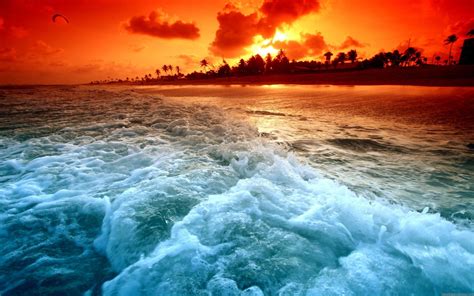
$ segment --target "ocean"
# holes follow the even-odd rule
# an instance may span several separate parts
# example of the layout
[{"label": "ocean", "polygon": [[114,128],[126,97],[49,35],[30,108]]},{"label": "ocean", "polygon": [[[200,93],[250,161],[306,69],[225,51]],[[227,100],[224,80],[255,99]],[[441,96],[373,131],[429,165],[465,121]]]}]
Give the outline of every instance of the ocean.
[{"label": "ocean", "polygon": [[45,86],[0,88],[0,295],[439,295],[443,293],[474,293],[474,93],[473,87],[365,86],[300,86],[296,85],[234,86]]}]

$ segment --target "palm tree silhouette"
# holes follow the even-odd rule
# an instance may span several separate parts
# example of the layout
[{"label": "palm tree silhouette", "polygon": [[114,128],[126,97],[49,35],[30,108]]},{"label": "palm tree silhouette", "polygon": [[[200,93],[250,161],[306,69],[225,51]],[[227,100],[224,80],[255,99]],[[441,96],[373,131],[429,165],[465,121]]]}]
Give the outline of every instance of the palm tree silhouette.
[{"label": "palm tree silhouette", "polygon": [[408,47],[404,53],[403,57],[402,57],[404,61],[404,65],[406,66],[410,64],[410,62],[414,61],[416,54],[417,56],[418,51],[413,47]]},{"label": "palm tree silhouette", "polygon": [[343,64],[347,59],[346,53],[342,52],[340,52],[339,54],[338,52],[337,58],[336,56],[337,61]]},{"label": "palm tree silhouette", "polygon": [[179,77],[180,73],[180,68],[181,67],[177,66],[175,68],[178,75]]},{"label": "palm tree silhouette", "polygon": [[439,55],[435,57],[435,59],[438,65],[439,65],[440,59],[441,61],[441,55],[440,57]]},{"label": "palm tree silhouette", "polygon": [[356,50],[350,50],[347,54],[347,59],[351,61],[353,64],[357,58],[358,55]]},{"label": "palm tree silhouette", "polygon": [[169,69],[168,70],[168,65],[164,65],[163,64],[162,69],[165,73],[167,73]]},{"label": "palm tree silhouette", "polygon": [[204,59],[200,61],[200,66],[206,70],[209,65],[208,61],[205,59]]},{"label": "palm tree silhouette", "polygon": [[266,73],[270,73],[272,69],[272,57],[270,53],[267,53],[266,57],[265,58],[265,71]]},{"label": "palm tree silhouette", "polygon": [[450,65],[452,61],[452,57],[451,54],[453,45],[458,39],[458,37],[454,34],[453,34],[449,36],[444,40],[444,44],[446,45],[450,44],[450,47],[448,59],[448,64]]},{"label": "palm tree silhouette", "polygon": [[330,52],[326,52],[324,55],[326,59],[326,62],[329,63],[331,59],[331,58],[333,55],[334,54]]},{"label": "palm tree silhouette", "polygon": [[168,68],[170,72],[171,75],[173,71],[173,66],[172,65],[168,65]]}]

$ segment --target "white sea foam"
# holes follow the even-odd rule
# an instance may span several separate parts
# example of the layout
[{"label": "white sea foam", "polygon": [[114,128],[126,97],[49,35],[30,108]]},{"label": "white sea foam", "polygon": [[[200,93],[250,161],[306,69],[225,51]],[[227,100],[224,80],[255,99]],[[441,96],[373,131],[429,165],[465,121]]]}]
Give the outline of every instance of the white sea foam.
[{"label": "white sea foam", "polygon": [[474,234],[468,230],[457,230],[455,225],[436,214],[421,213],[377,200],[369,200],[357,195],[338,183],[322,177],[307,166],[302,166],[290,156],[280,157],[270,148],[255,145],[253,149],[243,153],[263,161],[249,165],[249,160],[241,155],[232,166],[240,176],[245,171],[245,176],[234,186],[223,194],[213,195],[193,208],[182,220],[174,224],[170,239],[160,243],[152,253],[126,268],[114,279],[104,285],[104,294],[123,295],[135,290],[144,295],[152,294],[177,295],[182,293],[203,294],[208,290],[236,295],[251,287],[267,294],[304,294],[317,295],[364,294],[379,295],[387,292],[399,294],[436,294],[445,291],[469,291],[474,289],[474,277],[470,271],[474,265]]},{"label": "white sea foam", "polygon": [[[474,290],[474,233],[469,225],[458,225],[429,208],[419,211],[411,207],[392,203],[383,197],[366,196],[344,185],[344,180],[334,180],[303,157],[287,150],[288,145],[281,145],[260,135],[256,127],[239,113],[235,114],[220,108],[196,104],[178,104],[129,91],[105,91],[84,88],[75,90],[76,99],[63,102],[61,90],[38,90],[38,94],[57,96],[65,111],[85,115],[71,118],[72,124],[64,124],[59,119],[44,118],[45,126],[33,127],[0,137],[0,268],[10,272],[0,275],[0,294],[83,292],[93,295],[101,291],[106,295],[252,295],[359,295],[404,294],[429,295],[445,292],[468,292]],[[92,116],[89,104],[96,104],[105,111]],[[25,94],[16,94],[18,101],[24,99]],[[35,133],[44,129],[44,134]]]}]

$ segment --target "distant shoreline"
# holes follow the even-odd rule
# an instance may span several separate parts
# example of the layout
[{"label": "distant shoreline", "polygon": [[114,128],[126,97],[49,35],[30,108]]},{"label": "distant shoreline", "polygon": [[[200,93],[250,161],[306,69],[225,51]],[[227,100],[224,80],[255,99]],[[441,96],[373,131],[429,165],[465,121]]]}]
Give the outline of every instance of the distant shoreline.
[{"label": "distant shoreline", "polygon": [[230,85],[234,84],[239,85],[261,85],[284,84],[317,85],[402,85],[425,86],[474,86],[474,66],[456,66],[452,67],[409,68],[377,69],[372,69],[332,72],[326,72],[299,74],[282,74],[217,78],[194,80],[185,79],[181,80],[161,81],[158,83],[144,83],[144,85]]},{"label": "distant shoreline", "polygon": [[169,80],[164,80],[149,82],[132,83],[128,82],[92,84],[85,83],[73,84],[10,84],[0,85],[0,88],[19,88],[33,86],[89,85],[144,85],[149,86],[172,85],[182,86],[187,85],[269,85],[282,84],[305,85],[392,85],[454,87],[474,87],[474,65],[462,66],[455,66],[394,68],[353,70],[332,70],[313,73],[279,74],[248,76],[217,78],[199,79],[193,80],[189,79]]}]

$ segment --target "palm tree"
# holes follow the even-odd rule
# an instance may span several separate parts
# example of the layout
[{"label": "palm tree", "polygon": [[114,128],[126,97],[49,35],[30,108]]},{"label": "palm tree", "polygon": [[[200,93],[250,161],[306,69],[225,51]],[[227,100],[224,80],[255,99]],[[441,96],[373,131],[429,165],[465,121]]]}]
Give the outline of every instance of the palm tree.
[{"label": "palm tree", "polygon": [[391,55],[391,62],[392,66],[400,66],[401,60],[401,55],[399,51],[400,50],[394,50]]},{"label": "palm tree", "polygon": [[326,63],[328,63],[329,65],[332,55],[333,57],[333,53],[329,52],[326,52],[324,55],[326,59]]},{"label": "palm tree", "polygon": [[414,61],[416,56],[418,53],[418,51],[413,47],[408,47],[404,53],[403,57],[402,55],[403,62],[404,60],[404,65],[406,66],[410,64],[410,62]]},{"label": "palm tree", "polygon": [[172,65],[168,65],[168,68],[170,72],[171,75],[173,71],[173,66]]},{"label": "palm tree", "polygon": [[265,71],[266,73],[270,73],[272,70],[272,57],[270,53],[267,53],[267,54],[265,58]]},{"label": "palm tree", "polygon": [[351,61],[353,64],[357,58],[358,55],[356,50],[350,50],[347,54],[347,59]]},{"label": "palm tree", "polygon": [[438,66],[441,59],[441,55],[440,57],[439,55],[435,57],[435,59],[437,63]]},{"label": "palm tree", "polygon": [[343,64],[347,59],[346,53],[342,52],[340,52],[339,54],[338,52],[337,58],[336,56],[337,61]]},{"label": "palm tree", "polygon": [[157,78],[158,79],[159,79],[161,72],[159,69],[156,69],[155,71]]},{"label": "palm tree", "polygon": [[330,62],[331,58],[333,55],[334,54],[330,52],[326,52],[324,55],[326,59],[326,62]]},{"label": "palm tree", "polygon": [[162,69],[165,73],[167,73],[169,69],[168,70],[168,65],[164,65],[163,64]]},{"label": "palm tree", "polygon": [[208,61],[205,59],[204,59],[200,61],[200,66],[205,69],[207,69],[207,68],[209,65]]},{"label": "palm tree", "polygon": [[180,68],[181,67],[177,66],[175,68],[178,75],[179,77],[180,73]]},{"label": "palm tree", "polygon": [[450,66],[452,59],[452,58],[451,54],[453,45],[458,39],[458,37],[454,34],[453,34],[449,36],[444,40],[444,44],[446,45],[450,44],[450,47],[448,59],[448,63]]}]

